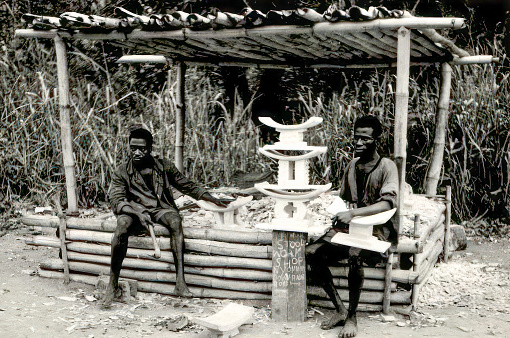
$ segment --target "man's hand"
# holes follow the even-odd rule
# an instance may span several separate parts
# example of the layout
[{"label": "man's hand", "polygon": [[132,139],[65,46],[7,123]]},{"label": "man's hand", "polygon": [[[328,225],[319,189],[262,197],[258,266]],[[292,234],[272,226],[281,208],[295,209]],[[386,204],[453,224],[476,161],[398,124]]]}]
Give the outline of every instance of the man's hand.
[{"label": "man's hand", "polygon": [[333,224],[332,226],[335,228],[347,228],[348,224],[350,223],[354,216],[354,214],[353,210],[349,210],[347,211],[339,212],[332,218]]},{"label": "man's hand", "polygon": [[136,212],[135,214],[138,218],[142,226],[148,230],[150,225],[154,225],[149,214],[144,213],[140,212]]},{"label": "man's hand", "polygon": [[203,200],[210,202],[216,205],[217,206],[225,208],[232,202],[235,200],[231,199],[219,199],[213,196],[209,193],[205,193],[202,197]]}]

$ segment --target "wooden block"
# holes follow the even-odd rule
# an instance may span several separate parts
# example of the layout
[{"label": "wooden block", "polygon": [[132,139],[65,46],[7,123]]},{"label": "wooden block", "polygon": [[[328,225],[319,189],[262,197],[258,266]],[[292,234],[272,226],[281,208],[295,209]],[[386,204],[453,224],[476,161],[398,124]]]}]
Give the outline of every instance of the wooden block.
[{"label": "wooden block", "polygon": [[[122,302],[129,302],[130,297],[136,297],[138,285],[137,280],[125,279],[121,278],[119,281],[119,289],[115,296],[115,298]],[[110,276],[102,275],[98,277],[96,284],[96,294],[98,297],[102,297],[108,285]]]},{"label": "wooden block", "polygon": [[306,306],[306,270],[305,255],[306,233],[279,231],[273,231],[273,276],[272,299],[272,317],[274,321],[283,322],[303,322],[305,318]]},{"label": "wooden block", "polygon": [[212,333],[213,337],[217,337],[228,338],[237,335],[239,332],[238,328],[242,325],[250,322],[254,312],[254,308],[235,303],[231,303],[215,314],[205,318],[192,318],[192,321],[207,328]]}]

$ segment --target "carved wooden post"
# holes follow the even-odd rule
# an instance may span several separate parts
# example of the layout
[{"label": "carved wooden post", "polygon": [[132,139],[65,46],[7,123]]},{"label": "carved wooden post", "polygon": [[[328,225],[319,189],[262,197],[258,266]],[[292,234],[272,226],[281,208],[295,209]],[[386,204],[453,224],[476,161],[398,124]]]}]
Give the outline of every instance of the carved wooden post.
[{"label": "carved wooden post", "polygon": [[280,231],[273,231],[273,253],[272,273],[273,277],[272,292],[272,301],[271,303],[273,320],[279,322],[304,322],[305,316],[307,302],[306,297],[306,279],[305,248],[307,233],[300,232]]}]

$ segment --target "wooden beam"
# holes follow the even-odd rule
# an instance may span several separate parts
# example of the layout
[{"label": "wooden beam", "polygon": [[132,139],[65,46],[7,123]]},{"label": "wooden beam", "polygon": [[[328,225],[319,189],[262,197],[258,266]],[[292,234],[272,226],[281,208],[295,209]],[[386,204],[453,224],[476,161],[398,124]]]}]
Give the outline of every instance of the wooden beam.
[{"label": "wooden beam", "polygon": [[[122,40],[126,39],[147,40],[158,38],[177,40],[182,40],[195,37],[204,38],[236,38],[249,35],[254,35],[269,36],[275,34],[281,35],[302,34],[319,34],[339,32],[339,33],[352,32],[360,32],[385,29],[395,30],[401,27],[406,27],[409,29],[462,29],[465,25],[465,20],[462,18],[451,18],[410,17],[406,18],[389,18],[358,22],[335,22],[337,23],[325,22],[318,23],[311,27],[306,27],[290,25],[283,25],[267,26],[249,29],[242,28],[238,29],[212,30],[198,31],[185,28],[177,30],[159,31],[143,31],[139,29],[135,29],[129,33],[115,31],[107,33],[89,33],[57,31],[60,36],[75,39],[106,40]],[[21,38],[54,38],[57,34],[56,29],[49,30],[19,29],[15,31],[15,36]]]},{"label": "wooden beam", "polygon": [[68,213],[78,213],[77,196],[74,156],[73,157],[72,142],[70,115],[69,86],[69,80],[67,56],[67,49],[65,43],[61,37],[57,35],[54,39],[57,62],[59,103],[60,109],[60,116],[61,138],[63,158],[63,163],[65,172],[68,208],[67,209]]},{"label": "wooden beam", "polygon": [[165,56],[161,55],[125,55],[123,56],[117,60],[117,63],[159,63],[166,64],[167,60]]},{"label": "wooden beam", "polygon": [[403,220],[404,216],[403,211],[405,187],[407,135],[408,106],[409,90],[410,45],[410,32],[408,28],[402,27],[398,31],[397,68],[397,74],[395,100],[395,118],[394,141],[394,157],[398,170],[399,189],[398,198],[398,205],[396,215],[398,233],[400,234],[402,230]]},{"label": "wooden beam", "polygon": [[499,62],[499,58],[498,57],[494,57],[491,55],[476,55],[476,56],[454,57],[453,61],[450,62],[451,64],[456,65],[460,65],[479,64],[486,64],[494,62]]},{"label": "wooden beam", "polygon": [[177,73],[176,98],[177,108],[175,120],[176,131],[175,138],[175,157],[174,159],[177,169],[183,173],[184,172],[183,157],[184,138],[185,132],[185,79],[186,67],[185,63],[181,62],[177,64]]},{"label": "wooden beam", "polygon": [[448,110],[450,101],[451,79],[452,67],[447,63],[442,63],[441,83],[436,121],[434,145],[426,177],[425,188],[426,195],[432,195],[436,194],[439,180],[443,163],[443,156],[445,148],[446,132],[448,121]]}]

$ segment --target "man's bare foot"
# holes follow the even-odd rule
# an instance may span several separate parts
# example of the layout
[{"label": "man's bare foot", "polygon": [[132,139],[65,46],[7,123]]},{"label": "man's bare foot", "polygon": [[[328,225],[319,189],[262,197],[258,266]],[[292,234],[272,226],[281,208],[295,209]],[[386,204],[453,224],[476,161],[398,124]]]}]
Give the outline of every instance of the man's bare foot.
[{"label": "man's bare foot", "polygon": [[326,330],[330,330],[339,325],[342,325],[344,321],[345,321],[347,316],[345,313],[339,312],[335,312],[330,318],[326,320],[321,323],[321,329]]},{"label": "man's bare foot", "polygon": [[355,316],[352,316],[345,321],[345,324],[338,336],[340,338],[346,338],[355,337],[357,333],[357,320]]},{"label": "man's bare foot", "polygon": [[191,298],[193,297],[193,295],[185,283],[179,284],[181,283],[177,284],[174,290],[175,295],[180,297]]},{"label": "man's bare foot", "polygon": [[115,293],[116,293],[113,287],[109,286],[108,286],[105,292],[100,304],[100,308],[106,310],[106,309],[110,309],[114,298],[115,298]]}]

